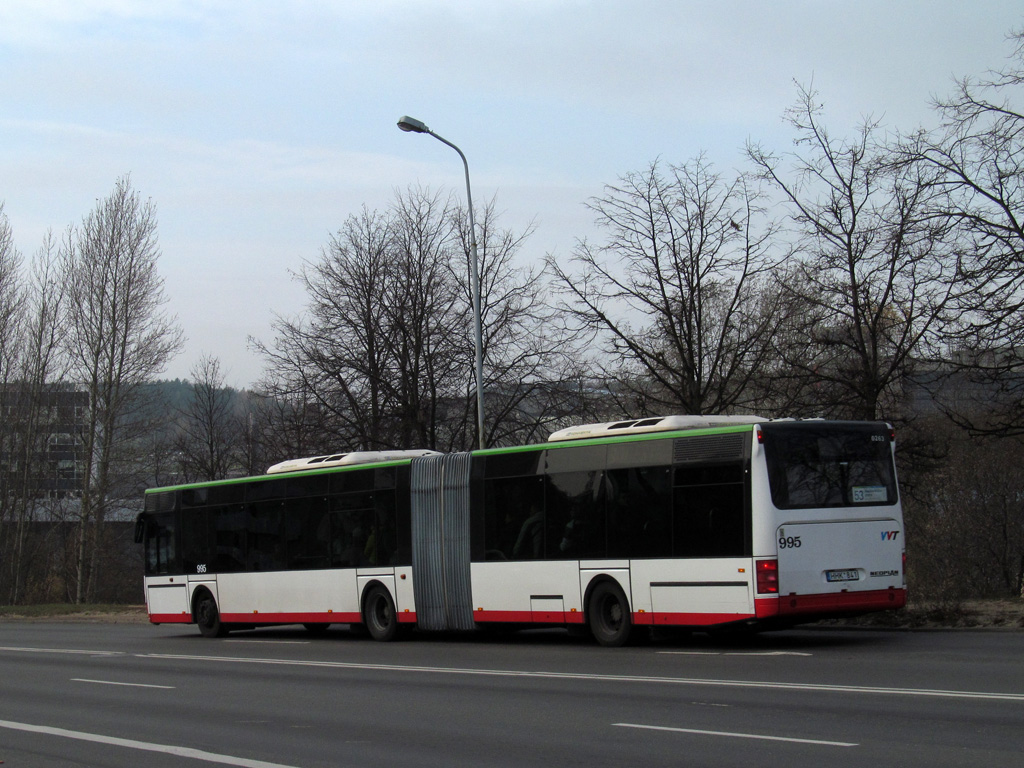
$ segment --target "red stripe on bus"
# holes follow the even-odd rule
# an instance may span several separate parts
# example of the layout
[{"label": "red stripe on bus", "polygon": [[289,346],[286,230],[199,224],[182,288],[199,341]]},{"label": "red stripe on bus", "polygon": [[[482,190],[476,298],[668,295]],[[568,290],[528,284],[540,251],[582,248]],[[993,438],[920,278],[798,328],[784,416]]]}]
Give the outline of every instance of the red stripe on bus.
[{"label": "red stripe on bus", "polygon": [[223,623],[255,624],[331,623],[357,623],[362,621],[361,615],[357,612],[253,612],[249,613],[222,613],[220,618]]},{"label": "red stripe on bus", "polygon": [[584,624],[583,612],[577,611],[562,612],[556,611],[510,611],[478,610],[473,612],[474,621],[481,623],[495,622],[525,624],[535,623],[542,624]]},{"label": "red stripe on bus", "polygon": [[149,614],[149,621],[154,624],[175,623],[192,623],[192,616],[188,613],[178,613],[174,614]]},{"label": "red stripe on bus", "polygon": [[852,613],[872,611],[903,607],[906,603],[906,590],[893,588],[884,590],[854,591],[808,595],[783,595],[778,598],[778,615],[796,615],[812,613]]},{"label": "red stripe on bus", "polygon": [[[650,612],[654,619],[647,622],[656,626],[710,626],[745,620],[755,617],[751,614],[719,613],[700,613]],[[641,623],[636,621],[634,614],[634,623]]]}]

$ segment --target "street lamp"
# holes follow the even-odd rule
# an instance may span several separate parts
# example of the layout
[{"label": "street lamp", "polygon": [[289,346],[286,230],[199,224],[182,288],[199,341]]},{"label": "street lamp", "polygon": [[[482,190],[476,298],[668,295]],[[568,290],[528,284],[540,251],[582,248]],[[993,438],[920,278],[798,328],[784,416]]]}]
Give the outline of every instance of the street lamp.
[{"label": "street lamp", "polygon": [[475,372],[477,396],[477,425],[480,449],[485,449],[483,387],[483,361],[480,281],[477,245],[468,162],[463,152],[454,144],[429,129],[424,123],[409,116],[402,116],[397,124],[402,131],[428,134],[455,150],[464,163],[469,216],[471,247],[471,285],[474,320],[475,344]]}]

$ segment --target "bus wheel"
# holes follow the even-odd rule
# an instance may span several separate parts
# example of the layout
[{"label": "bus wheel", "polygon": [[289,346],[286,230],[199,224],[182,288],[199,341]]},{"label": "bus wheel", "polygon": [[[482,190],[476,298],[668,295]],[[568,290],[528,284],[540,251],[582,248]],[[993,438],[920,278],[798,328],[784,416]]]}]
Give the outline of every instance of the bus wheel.
[{"label": "bus wheel", "polygon": [[622,591],[615,583],[606,581],[599,584],[593,589],[588,602],[588,621],[592,634],[598,643],[607,647],[618,647],[627,643],[631,635],[632,627],[628,603]]},{"label": "bus wheel", "polygon": [[228,628],[220,620],[218,608],[212,595],[208,592],[204,592],[197,600],[195,611],[195,617],[201,633],[205,637],[215,638],[224,636],[228,634]]},{"label": "bus wheel", "polygon": [[396,610],[392,599],[387,589],[382,586],[378,585],[371,588],[366,598],[364,606],[364,620],[366,628],[373,639],[381,641],[389,641],[394,639],[398,632],[398,623]]}]

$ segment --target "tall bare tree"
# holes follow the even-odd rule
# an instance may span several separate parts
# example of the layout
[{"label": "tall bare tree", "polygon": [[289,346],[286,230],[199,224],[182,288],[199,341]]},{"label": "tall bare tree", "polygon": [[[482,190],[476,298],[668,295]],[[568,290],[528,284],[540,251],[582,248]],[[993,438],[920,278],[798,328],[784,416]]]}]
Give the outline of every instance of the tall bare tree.
[{"label": "tall bare tree", "polygon": [[950,412],[964,425],[985,434],[1024,435],[1024,409],[1021,405],[1024,392],[1024,31],[1009,36],[1015,48],[1008,66],[983,77],[962,77],[951,96],[934,102],[942,123],[935,131],[920,131],[904,141],[902,149],[905,162],[922,163],[932,168],[945,195],[935,201],[933,213],[954,223],[963,233],[962,281],[965,287],[957,306],[962,323],[944,363],[955,374],[954,383],[945,387],[942,394],[956,395]]},{"label": "tall bare tree", "polygon": [[57,484],[63,481],[67,470],[50,457],[51,447],[74,457],[79,437],[74,429],[73,420],[63,421],[69,410],[64,404],[72,387],[64,383],[66,359],[60,354],[60,315],[63,298],[56,265],[57,243],[52,233],[46,233],[43,244],[32,259],[25,289],[25,302],[17,376],[9,392],[17,398],[16,407],[8,409],[6,423],[14,429],[9,446],[16,471],[10,475],[12,486],[8,499],[12,506],[14,526],[10,550],[6,559],[11,574],[10,597],[12,604],[20,601],[26,589],[27,569],[33,553],[27,551],[29,527],[46,494],[60,496],[63,491]]},{"label": "tall bare tree", "polygon": [[703,155],[681,166],[653,163],[643,172],[629,173],[588,204],[607,237],[599,246],[582,240],[574,251],[571,270],[548,257],[570,314],[599,340],[603,360],[597,367],[624,397],[623,410],[637,414],[665,410],[697,414],[714,414],[763,406],[772,339],[785,316],[770,274],[778,262],[775,227],[763,215],[760,195],[743,175],[728,180],[715,171]]},{"label": "tall bare tree", "polygon": [[133,189],[129,177],[120,178],[112,191],[77,225],[67,229],[60,257],[65,300],[65,345],[74,379],[85,384],[91,399],[84,446],[87,471],[81,491],[81,532],[78,551],[76,602],[93,597],[97,581],[97,550],[108,508],[119,489],[116,463],[119,449],[134,436],[133,428],[137,426],[136,397],[139,387],[159,374],[182,345],[182,334],[174,318],[166,313],[163,281],[157,270],[159,254],[155,205]]},{"label": "tall bare tree", "polygon": [[[419,447],[457,449],[474,445],[472,313],[468,295],[468,238],[459,211],[441,196],[419,189],[399,194],[387,212],[365,211],[349,217],[316,261],[308,262],[298,275],[310,299],[306,317],[277,321],[277,339],[271,344],[254,344],[269,360],[271,393],[297,405],[290,411],[297,416],[316,407],[322,432],[329,435],[333,450]],[[485,377],[489,399],[488,424],[492,440],[504,439],[524,390],[533,385],[542,368],[533,340],[543,343],[538,278],[533,271],[516,269],[512,260],[525,237],[498,229],[492,205],[484,211],[480,252],[484,279]]]},{"label": "tall bare tree", "polygon": [[760,173],[788,203],[796,248],[794,269],[782,287],[800,325],[796,334],[788,334],[779,352],[807,395],[806,408],[834,415],[868,419],[893,417],[916,361],[933,353],[928,346],[939,338],[950,318],[951,301],[957,293],[957,254],[949,239],[949,221],[931,216],[929,208],[939,191],[929,170],[920,164],[896,162],[882,140],[878,124],[867,120],[850,140],[834,138],[822,121],[822,108],[815,91],[801,87],[797,102],[786,115],[796,134],[797,151],[780,157],[751,144],[747,151]]},{"label": "tall bare tree", "polygon": [[11,566],[11,550],[18,546],[10,524],[17,518],[16,507],[20,502],[17,484],[18,437],[15,420],[10,416],[17,411],[20,401],[16,385],[20,357],[23,346],[23,330],[25,298],[21,275],[22,256],[15,247],[9,221],[0,202],[0,415],[0,456],[3,460],[0,470],[0,551],[5,557],[7,567]]}]

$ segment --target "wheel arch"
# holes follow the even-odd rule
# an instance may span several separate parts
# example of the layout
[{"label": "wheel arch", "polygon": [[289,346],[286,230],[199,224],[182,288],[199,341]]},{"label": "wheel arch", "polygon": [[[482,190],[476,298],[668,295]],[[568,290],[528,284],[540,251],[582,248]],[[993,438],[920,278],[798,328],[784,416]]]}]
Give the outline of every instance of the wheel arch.
[{"label": "wheel arch", "polygon": [[604,571],[593,576],[588,582],[584,591],[582,605],[584,616],[584,624],[589,621],[591,597],[594,590],[600,585],[606,583],[611,583],[621,590],[626,600],[627,605],[632,615],[633,604],[631,590],[628,584],[623,584],[621,580],[615,576]]},{"label": "wheel arch", "polygon": [[391,598],[397,609],[397,597],[394,590],[383,580],[376,578],[370,578],[362,587],[359,598],[359,611],[362,623],[366,624],[366,610],[368,597],[375,588],[379,587],[385,590]]},{"label": "wheel arch", "polygon": [[220,608],[218,596],[205,584],[200,584],[195,587],[192,592],[190,598],[190,610],[192,623],[198,623],[197,611],[197,607],[200,600],[207,596],[211,597],[219,612]]}]

